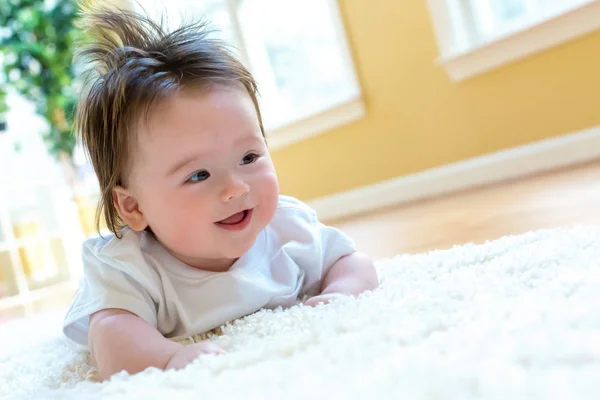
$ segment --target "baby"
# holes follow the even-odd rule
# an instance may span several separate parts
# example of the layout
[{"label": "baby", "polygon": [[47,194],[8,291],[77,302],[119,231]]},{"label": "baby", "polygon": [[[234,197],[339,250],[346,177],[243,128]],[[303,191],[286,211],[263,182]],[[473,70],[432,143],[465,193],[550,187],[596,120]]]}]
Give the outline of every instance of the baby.
[{"label": "baby", "polygon": [[312,209],[294,198],[279,195],[277,176],[266,143],[257,100],[257,84],[246,68],[217,40],[210,38],[205,26],[195,23],[169,33],[147,18],[125,11],[86,11],[83,21],[99,39],[83,52],[95,72],[77,110],[77,129],[95,170],[101,189],[101,209],[112,235],[90,239],[83,244],[84,273],[78,291],[64,321],[64,335],[89,349],[101,380],[123,370],[133,374],[152,366],[163,369],[182,368],[203,353],[223,353],[222,349],[207,341],[186,346],[176,342],[265,308],[288,307],[307,296],[306,305],[312,306],[340,295],[354,296],[378,286],[378,279],[371,259],[355,251],[352,241],[341,232],[320,223]]}]

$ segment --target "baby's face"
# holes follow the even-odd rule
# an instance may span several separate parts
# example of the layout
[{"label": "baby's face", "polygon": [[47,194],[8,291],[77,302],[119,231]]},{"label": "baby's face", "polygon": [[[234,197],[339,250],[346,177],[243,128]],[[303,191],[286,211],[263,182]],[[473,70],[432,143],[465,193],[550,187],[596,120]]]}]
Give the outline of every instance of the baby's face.
[{"label": "baby's face", "polygon": [[159,241],[178,259],[194,267],[212,270],[222,270],[250,249],[259,234],[272,219],[278,202],[278,184],[275,170],[260,129],[256,111],[249,95],[241,89],[214,88],[203,91],[183,90],[154,108],[147,124],[142,124],[134,149],[128,188],[136,199],[141,213]]}]

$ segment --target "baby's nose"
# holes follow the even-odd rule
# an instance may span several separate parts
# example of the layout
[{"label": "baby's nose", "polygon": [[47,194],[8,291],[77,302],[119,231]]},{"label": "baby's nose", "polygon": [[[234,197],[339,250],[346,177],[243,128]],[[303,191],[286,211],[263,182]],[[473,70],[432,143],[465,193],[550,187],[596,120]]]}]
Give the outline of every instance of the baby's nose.
[{"label": "baby's nose", "polygon": [[244,181],[232,177],[229,179],[221,193],[221,201],[228,202],[247,195],[250,191],[250,187]]}]

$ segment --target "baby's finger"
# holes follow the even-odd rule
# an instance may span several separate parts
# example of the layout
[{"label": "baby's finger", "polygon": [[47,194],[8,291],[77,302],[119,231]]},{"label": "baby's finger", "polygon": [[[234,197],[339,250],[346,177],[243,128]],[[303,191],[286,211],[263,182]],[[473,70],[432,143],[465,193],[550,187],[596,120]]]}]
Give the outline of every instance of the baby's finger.
[{"label": "baby's finger", "polygon": [[224,350],[224,349],[217,345],[210,342],[202,342],[197,345],[199,345],[199,349],[202,353],[213,354],[219,354],[219,355],[228,353]]},{"label": "baby's finger", "polygon": [[343,295],[336,293],[332,293],[328,294],[320,295],[307,299],[304,303],[305,305],[313,307],[321,303],[326,304],[327,304],[335,298],[340,297],[344,296]]}]

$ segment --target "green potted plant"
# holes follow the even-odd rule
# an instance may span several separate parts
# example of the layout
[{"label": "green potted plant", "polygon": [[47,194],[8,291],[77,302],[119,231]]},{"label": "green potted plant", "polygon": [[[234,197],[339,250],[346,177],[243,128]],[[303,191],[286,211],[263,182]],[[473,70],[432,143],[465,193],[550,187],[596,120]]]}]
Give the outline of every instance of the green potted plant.
[{"label": "green potted plant", "polygon": [[0,82],[5,82],[0,89],[0,120],[10,107],[6,102],[6,90],[9,86],[36,105],[36,110],[48,123],[48,130],[42,133],[50,151],[54,155],[62,162],[70,179],[74,179],[72,164],[72,158],[76,143],[72,130],[72,116],[76,102],[75,73],[73,59],[76,43],[82,35],[74,23],[78,14],[78,6],[76,0],[12,0],[0,2],[0,60]]},{"label": "green potted plant", "polygon": [[79,0],[0,0],[0,129],[4,118],[11,106],[7,101],[7,92],[16,92],[35,104],[36,112],[44,118],[48,127],[45,132],[40,132],[46,142],[49,153],[55,156],[61,163],[66,179],[72,190],[72,198],[78,209],[82,226],[88,223],[90,209],[95,208],[94,200],[86,197],[80,193],[81,185],[76,172],[73,156],[76,146],[76,138],[73,132],[73,118],[80,85],[78,85],[76,66],[73,62],[78,43],[83,37],[83,32],[76,27],[76,21],[79,16]]},{"label": "green potted plant", "polygon": [[8,110],[8,106],[6,103],[6,95],[5,91],[1,88],[0,89],[0,133],[1,133],[7,129],[6,122],[6,118]]}]

